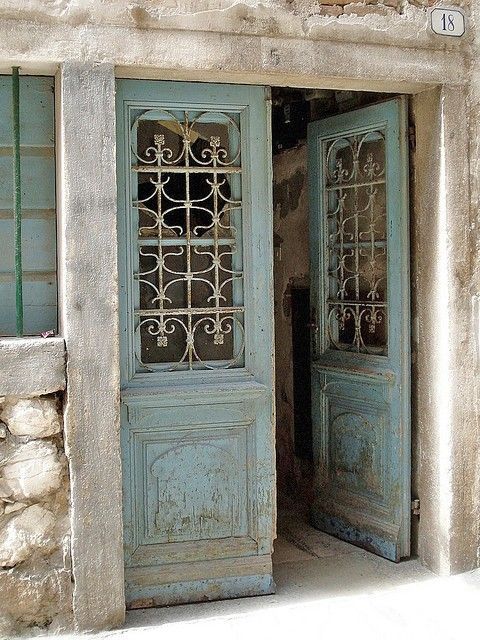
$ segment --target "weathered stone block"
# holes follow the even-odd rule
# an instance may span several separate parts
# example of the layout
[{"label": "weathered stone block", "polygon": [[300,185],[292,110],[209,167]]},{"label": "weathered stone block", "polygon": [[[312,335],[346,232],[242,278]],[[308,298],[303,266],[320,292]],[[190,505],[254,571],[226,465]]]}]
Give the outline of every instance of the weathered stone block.
[{"label": "weathered stone block", "polygon": [[39,440],[33,440],[19,446],[9,457],[0,472],[10,488],[12,497],[17,501],[37,499],[45,496],[59,489],[62,482],[63,466],[59,458],[57,448],[53,443]]},{"label": "weathered stone block", "polygon": [[70,626],[71,622],[71,579],[69,571],[61,569],[52,569],[44,571],[40,566],[40,572],[33,572],[30,566],[24,568],[20,566],[13,571],[0,571],[0,591],[1,595],[0,612],[0,637],[10,637],[24,631],[26,627],[44,627],[51,631],[61,631]]},{"label": "weathered stone block", "polygon": [[9,498],[12,494],[12,490],[9,484],[4,479],[0,478],[0,500],[4,499],[5,498]]},{"label": "weathered stone block", "polygon": [[350,0],[322,0],[320,4],[320,7],[327,6],[343,6],[350,3],[352,1]]},{"label": "weathered stone block", "polygon": [[23,397],[44,395],[64,389],[66,384],[65,373],[65,347],[64,340],[58,337],[46,338],[30,337],[32,338],[0,338],[0,394]]},{"label": "weathered stone block", "polygon": [[5,504],[4,509],[4,513],[7,514],[13,513],[22,510],[28,506],[26,503],[18,502],[12,502],[14,503],[9,503]]},{"label": "weathered stone block", "polygon": [[0,413],[0,417],[6,424],[10,432],[16,436],[28,436],[34,438],[42,438],[54,435],[61,431],[61,424],[59,415],[57,409],[56,399],[50,397],[29,399],[24,398],[20,399],[7,399]]},{"label": "weathered stone block", "polygon": [[0,531],[0,566],[9,568],[17,565],[25,560],[35,552],[50,553],[56,545],[49,535],[55,527],[55,518],[52,512],[38,505],[29,506],[20,514],[11,518],[8,522]]}]

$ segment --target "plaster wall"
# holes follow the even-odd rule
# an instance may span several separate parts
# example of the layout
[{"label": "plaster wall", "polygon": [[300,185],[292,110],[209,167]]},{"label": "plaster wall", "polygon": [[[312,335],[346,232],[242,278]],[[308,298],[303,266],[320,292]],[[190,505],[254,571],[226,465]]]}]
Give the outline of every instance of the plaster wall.
[{"label": "plaster wall", "polygon": [[413,369],[414,460],[417,480],[414,487],[420,499],[419,554],[423,562],[437,573],[446,574],[469,570],[478,566],[478,525],[480,514],[478,486],[479,453],[478,400],[478,297],[476,233],[477,202],[472,205],[466,158],[469,146],[466,92],[444,88],[418,94],[413,99],[413,111],[417,134],[412,193],[413,201],[412,237],[413,311],[412,335]]},{"label": "plaster wall", "polygon": [[[472,367],[472,373],[476,380],[479,380],[480,368],[480,236],[479,232],[480,174],[480,34],[478,28],[474,30],[472,48],[472,61],[467,101],[468,119],[468,136],[470,167],[469,181],[470,187],[469,249],[470,257],[470,273],[468,289],[470,326],[468,330],[470,336]],[[477,387],[473,384],[472,393],[475,404],[475,418],[470,427],[471,432],[467,446],[472,447],[472,455],[468,456],[469,460],[469,476],[466,482],[469,494],[468,504],[469,508],[467,512],[473,516],[472,536],[476,542],[477,548],[477,565],[480,565],[480,474],[478,470],[480,466],[480,421],[478,417],[479,396]],[[477,26],[480,22],[480,0],[473,0],[471,7],[472,19]]]},{"label": "plaster wall", "polygon": [[[430,46],[441,49],[455,44],[441,42],[428,32],[425,8],[437,3],[430,0],[371,0],[367,1],[335,0],[165,0],[161,2],[145,0],[60,0],[53,2],[43,2],[39,0],[28,0],[20,4],[14,0],[3,0],[2,11],[4,19],[33,21],[39,23],[61,26],[68,25],[79,28],[87,26],[116,27],[161,31],[176,30],[191,32],[229,32],[245,35],[277,36],[314,39],[323,39],[328,32],[328,39],[351,40],[359,37],[358,28],[372,32],[366,38],[390,44],[404,40],[412,46]],[[469,0],[453,0],[448,4],[469,9]]]},{"label": "plaster wall", "polygon": [[[12,63],[19,64],[24,72],[55,72],[58,63],[67,60],[87,60],[115,65],[117,75],[132,77],[225,81],[327,88],[365,89],[361,80],[368,78],[369,90],[418,91],[421,84],[449,83],[460,84],[466,80],[469,39],[440,38],[428,32],[426,8],[404,3],[400,13],[393,9],[386,15],[357,15],[373,5],[369,3],[357,3],[357,13],[336,17],[322,15],[318,3],[281,0],[256,1],[224,0],[195,2],[181,1],[159,3],[146,0],[132,2],[109,0],[65,0],[47,3],[35,0],[19,4],[10,0],[0,5],[0,70],[8,73]],[[395,74],[391,73],[391,59],[397,60]],[[400,47],[392,58],[392,46]]]}]

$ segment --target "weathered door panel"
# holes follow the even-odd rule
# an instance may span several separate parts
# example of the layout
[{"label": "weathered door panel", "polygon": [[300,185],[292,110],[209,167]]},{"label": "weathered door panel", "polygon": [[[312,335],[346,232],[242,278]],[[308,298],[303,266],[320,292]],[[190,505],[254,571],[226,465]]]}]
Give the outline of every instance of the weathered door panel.
[{"label": "weathered door panel", "polygon": [[120,269],[122,349],[122,442],[124,477],[124,506],[126,594],[128,606],[159,605],[273,592],[271,557],[275,499],[274,492],[272,382],[271,222],[268,96],[263,88],[219,85],[129,81],[118,81],[117,96],[119,183]]},{"label": "weathered door panel", "polygon": [[312,412],[316,477],[313,522],[321,529],[396,561],[410,553],[410,403],[409,279],[406,119],[405,99],[396,99],[310,124],[309,132],[309,158],[311,214],[312,314],[319,326],[312,334]]}]

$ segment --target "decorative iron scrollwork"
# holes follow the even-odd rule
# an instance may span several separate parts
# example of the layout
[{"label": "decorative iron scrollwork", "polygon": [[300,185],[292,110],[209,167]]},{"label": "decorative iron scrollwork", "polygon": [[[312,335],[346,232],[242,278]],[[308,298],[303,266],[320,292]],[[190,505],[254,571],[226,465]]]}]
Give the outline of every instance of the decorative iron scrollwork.
[{"label": "decorative iron scrollwork", "polygon": [[387,355],[387,224],[384,131],[376,130],[329,140],[324,143],[324,159],[325,173],[324,192],[327,215],[327,230],[326,243],[328,290],[326,311],[328,338],[331,349],[383,355]]},{"label": "decorative iron scrollwork", "polygon": [[131,130],[132,206],[137,215],[138,268],[134,272],[137,289],[135,315],[136,357],[143,371],[228,368],[242,366],[245,346],[244,323],[242,235],[241,152],[240,129],[237,115],[217,112],[190,113],[186,111],[168,111],[160,109],[142,112],[134,121]]}]

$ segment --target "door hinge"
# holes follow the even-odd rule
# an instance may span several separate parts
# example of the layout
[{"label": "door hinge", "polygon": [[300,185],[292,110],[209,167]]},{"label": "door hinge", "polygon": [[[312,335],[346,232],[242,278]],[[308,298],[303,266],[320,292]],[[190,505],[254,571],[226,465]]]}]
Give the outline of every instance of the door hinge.
[{"label": "door hinge", "polygon": [[408,131],[409,147],[411,151],[415,151],[416,147],[416,129],[415,125],[410,125],[408,129]]},{"label": "door hinge", "polygon": [[411,502],[411,510],[413,515],[420,515],[420,500],[418,499],[413,499]]}]

